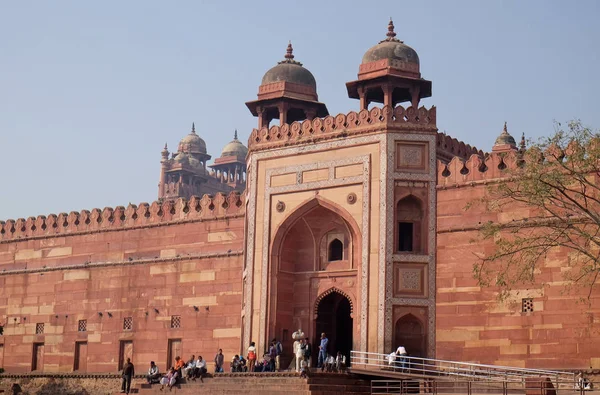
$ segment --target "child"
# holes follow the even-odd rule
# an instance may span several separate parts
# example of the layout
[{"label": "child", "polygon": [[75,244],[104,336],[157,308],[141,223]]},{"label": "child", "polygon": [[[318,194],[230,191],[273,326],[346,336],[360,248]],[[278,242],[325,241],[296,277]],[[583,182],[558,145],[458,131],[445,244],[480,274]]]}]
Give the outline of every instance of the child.
[{"label": "child", "polygon": [[171,391],[177,380],[177,376],[178,374],[174,367],[172,367],[166,376],[163,377],[160,382],[161,386],[160,391],[162,391],[166,385],[169,389]]},{"label": "child", "polygon": [[300,377],[303,378],[307,378],[308,372],[308,365],[306,359],[302,359],[301,363],[300,364],[301,369],[300,373]]},{"label": "child", "polygon": [[335,357],[334,359],[333,355],[328,355],[328,357],[326,358],[326,362],[325,364],[327,373],[328,372],[333,372],[335,369]]}]

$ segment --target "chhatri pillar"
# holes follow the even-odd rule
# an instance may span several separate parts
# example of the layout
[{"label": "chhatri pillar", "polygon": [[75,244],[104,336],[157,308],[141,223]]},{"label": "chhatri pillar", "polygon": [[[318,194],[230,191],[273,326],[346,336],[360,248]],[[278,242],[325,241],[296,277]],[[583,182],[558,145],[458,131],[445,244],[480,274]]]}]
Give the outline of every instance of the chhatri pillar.
[{"label": "chhatri pillar", "polygon": [[258,123],[258,128],[269,127],[272,119],[279,119],[280,124],[291,123],[317,117],[325,117],[329,114],[325,104],[318,101],[315,79],[311,72],[300,63],[294,59],[293,48],[290,41],[288,45],[285,57],[277,65],[266,72],[259,87],[258,99],[245,103],[253,115],[259,118]]},{"label": "chhatri pillar", "polygon": [[346,85],[349,97],[360,100],[360,110],[367,109],[370,103],[380,103],[386,106],[395,107],[398,103],[408,102],[416,109],[420,100],[431,96],[431,82],[421,78],[419,59],[416,51],[396,38],[393,21],[389,20],[387,37],[365,53],[359,68],[358,79],[347,83]]}]

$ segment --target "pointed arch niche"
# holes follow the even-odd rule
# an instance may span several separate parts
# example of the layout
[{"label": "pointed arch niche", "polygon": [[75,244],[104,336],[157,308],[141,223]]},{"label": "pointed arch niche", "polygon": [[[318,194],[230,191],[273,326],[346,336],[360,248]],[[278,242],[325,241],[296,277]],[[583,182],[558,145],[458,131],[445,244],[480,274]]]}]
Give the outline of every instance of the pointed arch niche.
[{"label": "pointed arch niche", "polygon": [[428,335],[427,312],[427,307],[407,306],[395,306],[393,314],[393,341],[392,348],[395,349],[400,346],[404,346],[410,356],[421,357],[432,357],[427,355],[428,345]]},{"label": "pointed arch niche", "polygon": [[[291,213],[276,230],[271,246],[269,291],[267,296],[268,300],[268,326],[269,338],[275,337],[279,338],[286,329],[290,334],[301,327],[307,337],[314,339],[316,318],[315,305],[318,297],[326,294],[322,290],[332,288],[335,283],[335,292],[349,301],[352,311],[355,308],[352,295],[356,295],[359,288],[359,276],[361,236],[356,223],[349,213],[339,206],[322,198],[318,197],[305,203]],[[286,339],[283,344],[286,349],[292,349],[292,339]],[[353,339],[359,339],[355,327]]]},{"label": "pointed arch niche", "polygon": [[400,253],[427,254],[427,246],[426,208],[421,199],[413,194],[408,194],[397,200],[395,208],[395,249],[396,253]]}]

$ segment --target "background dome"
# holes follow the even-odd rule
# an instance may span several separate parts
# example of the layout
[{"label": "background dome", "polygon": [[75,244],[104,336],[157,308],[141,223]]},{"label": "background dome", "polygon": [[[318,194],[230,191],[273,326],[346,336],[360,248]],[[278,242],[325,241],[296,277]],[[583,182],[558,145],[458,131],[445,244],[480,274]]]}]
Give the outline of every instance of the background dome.
[{"label": "background dome", "polygon": [[237,129],[234,135],[234,140],[225,145],[222,151],[221,155],[222,157],[229,156],[235,156],[245,158],[249,150],[238,140],[237,135]]},{"label": "background dome", "polygon": [[509,134],[507,130],[507,125],[505,121],[503,132],[496,138],[495,145],[503,145],[507,144],[509,145],[516,146],[516,142],[513,136]]},{"label": "background dome", "polygon": [[205,154],[207,153],[206,144],[202,138],[196,134],[195,129],[194,123],[192,126],[192,130],[189,134],[182,138],[179,144],[178,151],[182,152],[191,153],[200,153]]},{"label": "background dome", "polygon": [[287,48],[287,52],[284,60],[280,62],[275,66],[266,72],[262,79],[261,85],[282,81],[295,83],[309,86],[316,90],[316,80],[310,71],[303,67],[301,63],[294,60],[293,49],[290,42]]},{"label": "background dome", "polygon": [[391,19],[388,26],[387,38],[369,49],[364,55],[362,61],[363,64],[385,59],[396,60],[408,63],[419,65],[419,58],[417,53],[414,49],[395,38],[396,34],[394,31],[393,21]]}]

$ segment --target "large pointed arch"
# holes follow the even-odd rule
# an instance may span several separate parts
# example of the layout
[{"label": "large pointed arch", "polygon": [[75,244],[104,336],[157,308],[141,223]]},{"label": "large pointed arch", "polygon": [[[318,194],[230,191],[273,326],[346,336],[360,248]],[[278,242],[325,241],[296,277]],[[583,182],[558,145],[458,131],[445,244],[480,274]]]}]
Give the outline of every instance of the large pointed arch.
[{"label": "large pointed arch", "polygon": [[314,306],[314,314],[317,314],[318,312],[320,302],[327,296],[333,293],[337,293],[346,298],[348,301],[350,305],[350,313],[353,314],[354,312],[354,302],[352,297],[350,296],[345,292],[336,287],[332,287],[327,290],[319,295],[315,301]]},{"label": "large pointed arch", "polygon": [[346,223],[353,239],[353,244],[357,252],[357,256],[360,256],[361,241],[361,234],[358,225],[350,213],[335,203],[318,195],[304,202],[295,210],[287,215],[281,223],[276,229],[270,248],[270,252],[271,260],[279,256],[281,245],[290,228],[308,212],[319,206],[330,210],[340,216]]}]

